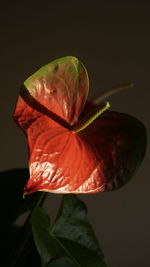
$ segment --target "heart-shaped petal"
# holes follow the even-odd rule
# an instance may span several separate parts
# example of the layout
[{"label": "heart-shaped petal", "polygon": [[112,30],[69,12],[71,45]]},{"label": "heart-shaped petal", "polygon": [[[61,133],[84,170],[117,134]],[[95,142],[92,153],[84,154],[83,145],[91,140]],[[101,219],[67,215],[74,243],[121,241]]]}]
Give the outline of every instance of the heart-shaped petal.
[{"label": "heart-shaped petal", "polygon": [[[104,112],[99,118],[94,121],[90,119],[91,124],[86,123],[86,119],[89,119],[88,112],[90,110],[90,116],[94,114],[91,111],[96,106],[88,102],[86,104],[78,122],[78,118],[85,103],[88,92],[88,76],[83,64],[73,57],[67,57],[52,62],[42,68],[25,81],[18,100],[14,114],[14,118],[17,123],[24,131],[28,139],[29,157],[30,177],[25,188],[25,195],[37,191],[45,191],[59,193],[93,193],[113,190],[118,188],[127,182],[132,176],[144,157],[146,146],[146,131],[144,125],[139,121],[129,115],[108,111]],[[94,115],[94,118],[98,117]]]}]

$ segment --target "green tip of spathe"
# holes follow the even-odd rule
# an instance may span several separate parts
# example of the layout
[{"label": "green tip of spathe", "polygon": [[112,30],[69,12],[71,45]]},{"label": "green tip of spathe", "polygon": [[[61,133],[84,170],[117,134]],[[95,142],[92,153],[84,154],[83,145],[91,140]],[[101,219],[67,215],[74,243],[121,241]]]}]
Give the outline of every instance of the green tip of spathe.
[{"label": "green tip of spathe", "polygon": [[[57,71],[57,67],[59,66],[59,68],[66,68],[66,67],[68,63],[68,66],[72,66],[72,70],[77,77],[79,75],[80,65],[81,65],[85,68],[82,63],[82,62],[77,59],[76,57],[72,56],[67,56],[65,57],[61,57],[63,58],[56,59],[49,63],[45,65],[38,70],[24,81],[24,86],[30,90],[33,85],[37,79],[41,77],[46,78],[46,77],[55,75]],[[65,63],[66,65],[64,65]]]}]

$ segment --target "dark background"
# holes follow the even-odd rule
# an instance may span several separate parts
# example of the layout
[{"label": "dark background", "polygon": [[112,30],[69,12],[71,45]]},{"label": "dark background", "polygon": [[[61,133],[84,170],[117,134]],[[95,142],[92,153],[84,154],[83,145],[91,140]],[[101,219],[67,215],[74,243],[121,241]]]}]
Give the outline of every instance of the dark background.
[{"label": "dark background", "polygon": [[[149,125],[150,87],[150,6],[149,1],[90,1],[91,3],[84,1],[48,1],[33,1],[29,2],[17,1],[7,2],[1,7],[0,24],[0,47],[0,65],[1,69],[0,88],[0,110],[1,170],[23,167],[27,166],[27,150],[25,137],[21,131],[13,122],[12,114],[19,91],[20,86],[24,80],[40,67],[56,58],[69,55],[75,56],[81,60],[88,69],[90,81],[91,96],[103,89],[119,83],[134,81],[135,87],[119,93],[109,98],[112,109],[118,111],[128,113],[143,121],[148,131]],[[150,216],[149,212],[150,196],[149,161],[148,148],[145,159],[139,170],[130,183],[120,190],[110,193],[80,196],[88,205],[89,218],[94,228],[108,262],[108,267],[150,267]],[[60,200],[61,196],[49,194],[46,206],[54,216]]]}]

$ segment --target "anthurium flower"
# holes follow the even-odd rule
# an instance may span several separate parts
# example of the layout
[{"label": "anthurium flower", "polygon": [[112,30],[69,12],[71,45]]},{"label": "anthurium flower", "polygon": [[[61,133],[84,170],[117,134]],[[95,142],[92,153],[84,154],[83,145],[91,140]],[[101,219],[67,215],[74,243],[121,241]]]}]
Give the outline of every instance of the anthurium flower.
[{"label": "anthurium flower", "polygon": [[37,191],[44,191],[58,193],[94,193],[113,190],[118,188],[127,182],[132,176],[143,159],[145,153],[146,143],[146,131],[144,125],[138,120],[129,115],[106,110],[109,106],[108,102],[97,105],[90,102],[86,101],[89,89],[89,81],[87,72],[83,64],[77,58],[68,56],[54,61],[41,68],[25,81],[21,89],[20,95],[15,108],[14,117],[15,121],[24,132],[27,137],[29,153],[29,160],[30,178],[25,187],[25,195]]}]

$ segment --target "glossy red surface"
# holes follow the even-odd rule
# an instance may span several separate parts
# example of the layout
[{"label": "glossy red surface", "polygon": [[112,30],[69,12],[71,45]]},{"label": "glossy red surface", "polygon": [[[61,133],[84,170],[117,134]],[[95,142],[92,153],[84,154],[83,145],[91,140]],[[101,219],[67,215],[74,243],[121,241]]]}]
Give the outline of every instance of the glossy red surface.
[{"label": "glossy red surface", "polygon": [[[110,111],[106,111],[86,128],[78,133],[74,133],[71,129],[71,125],[76,122],[83,107],[88,89],[87,88],[88,83],[86,74],[82,72],[78,85],[79,87],[74,88],[74,79],[69,80],[69,75],[67,71],[67,76],[65,76],[65,84],[67,84],[67,79],[73,85],[73,89],[69,88],[68,94],[68,87],[62,87],[62,92],[60,89],[63,83],[51,78],[52,84],[50,81],[45,87],[38,76],[30,81],[29,88],[23,87],[15,109],[14,116],[16,122],[24,131],[28,139],[29,157],[30,178],[25,188],[25,195],[37,191],[46,191],[56,193],[94,193],[113,190],[118,188],[127,182],[131,177],[143,158],[145,151],[145,129],[142,123],[131,116]],[[93,105],[87,102],[79,119],[86,115]],[[81,82],[84,75],[83,84]],[[54,86],[55,90],[52,90]]]}]

